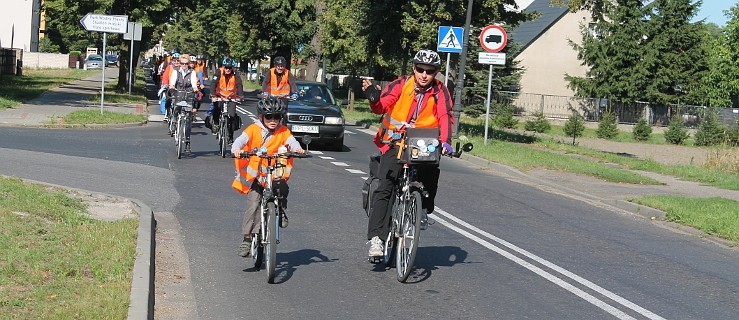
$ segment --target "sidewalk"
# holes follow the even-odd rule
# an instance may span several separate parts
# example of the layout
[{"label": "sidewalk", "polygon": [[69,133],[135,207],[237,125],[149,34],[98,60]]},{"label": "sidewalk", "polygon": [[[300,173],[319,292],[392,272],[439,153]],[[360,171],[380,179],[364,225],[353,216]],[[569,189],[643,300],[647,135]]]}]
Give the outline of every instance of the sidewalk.
[{"label": "sidewalk", "polygon": [[[100,103],[88,101],[101,91],[102,71],[90,77],[60,86],[49,90],[38,97],[14,108],[0,110],[0,126],[46,127],[50,126],[57,127],[60,125],[51,125],[51,120],[79,110],[100,110]],[[108,111],[124,113],[146,114],[146,104],[141,104],[110,103],[104,102],[103,111]],[[118,74],[117,69],[106,70],[106,84],[116,81]]]}]

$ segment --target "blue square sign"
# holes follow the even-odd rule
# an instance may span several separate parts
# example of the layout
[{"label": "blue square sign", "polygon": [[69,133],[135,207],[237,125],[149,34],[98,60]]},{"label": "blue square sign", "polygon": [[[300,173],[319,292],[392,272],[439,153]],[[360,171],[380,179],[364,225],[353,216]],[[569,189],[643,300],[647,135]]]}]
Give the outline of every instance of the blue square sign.
[{"label": "blue square sign", "polygon": [[437,47],[437,51],[441,52],[458,53],[462,53],[462,45],[464,30],[462,27],[440,26],[439,30]]}]

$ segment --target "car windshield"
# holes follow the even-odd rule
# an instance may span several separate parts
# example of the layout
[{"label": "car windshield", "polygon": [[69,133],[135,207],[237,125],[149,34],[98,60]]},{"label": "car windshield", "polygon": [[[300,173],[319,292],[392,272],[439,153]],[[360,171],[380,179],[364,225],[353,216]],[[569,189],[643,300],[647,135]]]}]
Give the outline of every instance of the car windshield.
[{"label": "car windshield", "polygon": [[313,84],[297,84],[299,96],[297,100],[309,103],[322,104],[335,104],[332,94],[325,85]]},{"label": "car windshield", "polygon": [[88,58],[88,60],[93,61],[102,61],[102,57],[98,55],[90,55]]},{"label": "car windshield", "polygon": [[115,61],[117,60],[117,56],[113,55],[108,55],[107,58],[108,61]]}]

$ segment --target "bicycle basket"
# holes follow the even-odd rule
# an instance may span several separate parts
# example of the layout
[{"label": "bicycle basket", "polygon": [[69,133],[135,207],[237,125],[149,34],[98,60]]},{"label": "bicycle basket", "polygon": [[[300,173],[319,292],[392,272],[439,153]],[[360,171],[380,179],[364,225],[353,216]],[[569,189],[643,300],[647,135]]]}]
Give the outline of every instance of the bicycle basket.
[{"label": "bicycle basket", "polygon": [[405,144],[399,159],[401,163],[420,164],[438,164],[440,158],[441,144],[439,140],[439,128],[407,128],[405,135]]}]

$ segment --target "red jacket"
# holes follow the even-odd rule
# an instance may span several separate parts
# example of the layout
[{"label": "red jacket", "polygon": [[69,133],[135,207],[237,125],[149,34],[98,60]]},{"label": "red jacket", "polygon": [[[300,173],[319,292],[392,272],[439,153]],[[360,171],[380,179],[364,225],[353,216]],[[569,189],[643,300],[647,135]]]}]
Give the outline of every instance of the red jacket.
[{"label": "red jacket", "polygon": [[[452,127],[454,119],[452,115],[452,108],[453,106],[450,94],[447,87],[443,83],[438,80],[434,79],[427,91],[423,95],[423,105],[425,108],[427,99],[436,99],[434,114],[438,121],[440,126],[440,141],[451,144],[451,139]],[[398,100],[403,89],[403,85],[410,76],[403,76],[391,82],[383,89],[379,100],[370,104],[373,113],[378,114],[383,114],[391,110],[395,105]],[[376,144],[383,154],[391,147],[375,139]],[[413,101],[414,106],[418,103],[417,94]]]}]

